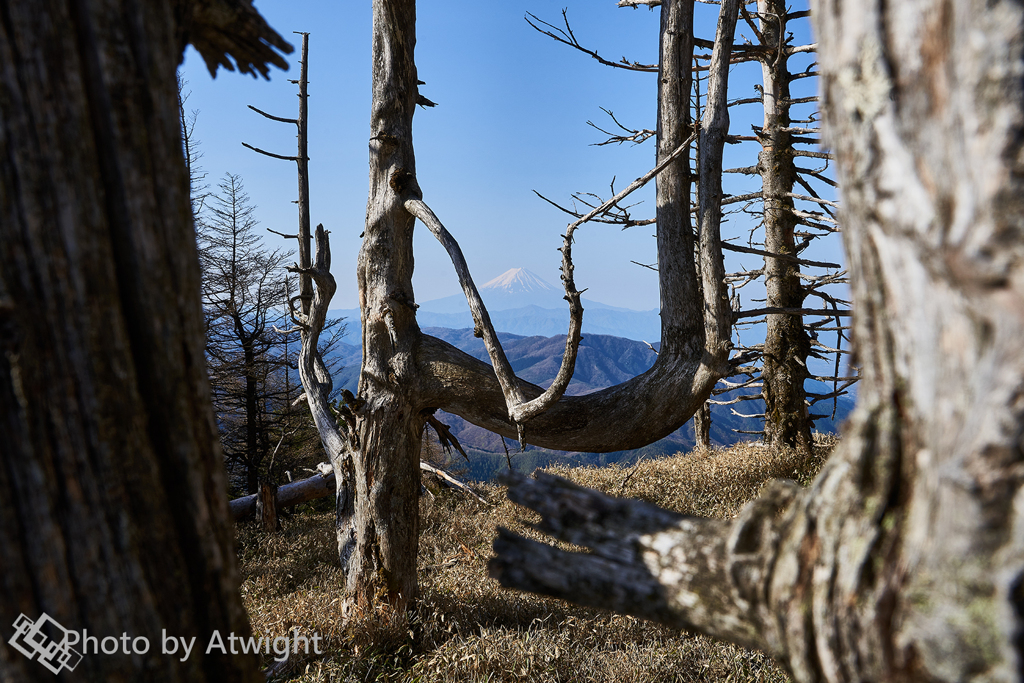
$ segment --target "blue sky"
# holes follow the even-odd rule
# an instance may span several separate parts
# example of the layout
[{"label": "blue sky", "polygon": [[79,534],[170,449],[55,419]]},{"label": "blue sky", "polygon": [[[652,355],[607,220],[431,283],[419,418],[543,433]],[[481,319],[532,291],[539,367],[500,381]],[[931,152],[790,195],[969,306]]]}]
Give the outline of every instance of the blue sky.
[{"label": "blue sky", "polygon": [[[436,1],[419,3],[417,61],[423,94],[440,106],[418,110],[414,125],[418,176],[425,200],[460,241],[478,285],[512,267],[525,267],[557,286],[560,237],[568,218],[535,196],[534,189],[557,201],[568,202],[572,192],[594,192],[606,197],[613,176],[619,189],[654,165],[653,140],[639,146],[592,146],[604,137],[585,122],[611,125],[601,107],[612,110],[621,122],[634,128],[654,128],[656,75],[612,69],[533,30],[522,17],[528,12],[558,24],[564,6],[579,40],[607,57],[654,63],[657,59],[658,10],[616,8],[615,0],[492,2]],[[370,93],[370,3],[345,0],[258,0],[256,5],[270,23],[298,48],[301,39],[291,31],[310,31],[309,88],[311,211],[313,225],[322,222],[331,232],[334,271],[339,287],[332,308],[356,308],[355,264],[366,207]],[[288,57],[293,66],[288,72],[273,71],[270,82],[221,70],[212,80],[199,56],[190,47],[182,68],[191,95],[185,107],[199,111],[195,133],[204,156],[200,163],[212,188],[226,171],[241,174],[262,226],[292,233],[297,223],[295,163],[269,159],[244,148],[242,141],[279,154],[295,154],[295,127],[269,121],[246,108],[250,104],[277,116],[292,117],[297,114],[297,51]],[[574,251],[577,287],[589,288],[586,297],[612,305],[645,310],[658,307],[656,273],[631,263],[656,261],[653,227],[620,228],[595,224],[580,230]],[[415,298],[422,302],[460,292],[447,254],[425,230],[419,229],[416,244]],[[756,64],[734,67],[730,97],[752,97],[761,70]],[[749,124],[761,122],[757,105],[733,109],[733,132],[750,134]],[[754,146],[741,145],[727,149],[726,167],[752,165],[757,160]],[[699,35],[712,38],[718,6],[697,3]],[[752,223],[748,216],[734,215],[725,233],[745,236]],[[653,216],[652,193],[647,190],[634,196],[646,200],[633,215]],[[807,256],[839,259],[837,239]],[[736,194],[748,190],[733,177],[726,189]],[[268,244],[292,246],[268,233]],[[761,260],[750,258],[745,265],[756,268]],[[731,267],[742,263],[730,256]]]}]

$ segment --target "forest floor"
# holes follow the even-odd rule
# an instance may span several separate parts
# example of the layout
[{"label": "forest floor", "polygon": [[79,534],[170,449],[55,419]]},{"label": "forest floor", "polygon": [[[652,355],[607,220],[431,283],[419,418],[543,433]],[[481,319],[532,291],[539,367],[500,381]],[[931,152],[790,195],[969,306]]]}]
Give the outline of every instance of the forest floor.
[{"label": "forest floor", "polygon": [[[473,485],[490,504],[486,505],[445,488],[422,497],[418,604],[410,624],[384,613],[366,614],[344,626],[340,618],[340,574],[334,529],[332,497],[297,510],[278,533],[267,534],[253,524],[237,527],[243,598],[257,636],[320,635],[321,656],[303,654],[293,655],[281,680],[310,682],[342,681],[544,681],[617,683],[687,681],[788,681],[788,677],[769,656],[628,617],[504,589],[486,573],[497,525],[539,540],[540,536],[526,525],[537,520],[535,514],[508,501],[501,486]],[[617,495],[639,498],[687,514],[726,518],[732,516],[770,480],[789,477],[807,486],[835,446],[835,436],[822,436],[812,457],[792,451],[774,451],[754,442],[723,449],[702,450],[625,467],[557,469],[548,470],[586,486]],[[273,651],[263,664],[273,665]]]}]

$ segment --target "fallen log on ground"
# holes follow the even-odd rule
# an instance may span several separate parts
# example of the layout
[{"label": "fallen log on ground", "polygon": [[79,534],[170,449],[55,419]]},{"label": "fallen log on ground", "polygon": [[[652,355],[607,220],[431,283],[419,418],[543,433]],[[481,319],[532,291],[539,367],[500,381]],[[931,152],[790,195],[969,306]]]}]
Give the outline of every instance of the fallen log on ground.
[{"label": "fallen log on ground", "polygon": [[[335,476],[333,470],[328,469],[326,474],[322,471],[311,477],[280,486],[277,490],[277,509],[295,506],[302,503],[332,495],[335,491]],[[232,517],[237,522],[251,517],[256,514],[258,496],[254,494],[229,501]]]},{"label": "fallen log on ground", "polygon": [[[280,509],[294,506],[302,503],[332,495],[336,489],[334,471],[328,463],[322,463],[318,466],[319,472],[311,477],[280,486],[277,490],[276,507]],[[465,484],[441,469],[422,461],[420,465],[421,471],[435,475],[441,483],[461,491],[488,505],[488,503]],[[229,501],[231,514],[236,523],[256,515],[258,495],[254,494]]]}]

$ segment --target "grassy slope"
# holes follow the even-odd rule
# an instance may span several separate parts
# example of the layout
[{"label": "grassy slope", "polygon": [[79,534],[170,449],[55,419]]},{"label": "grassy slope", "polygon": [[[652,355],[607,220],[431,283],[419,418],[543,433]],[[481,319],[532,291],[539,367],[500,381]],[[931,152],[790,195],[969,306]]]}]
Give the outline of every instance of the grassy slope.
[{"label": "grassy slope", "polygon": [[[786,681],[786,675],[766,656],[630,618],[502,589],[485,573],[496,525],[538,538],[526,525],[532,514],[508,502],[500,486],[477,487],[493,505],[489,507],[446,490],[421,499],[420,601],[411,627],[396,626],[385,612],[363,615],[346,628],[341,624],[337,587],[340,582],[331,511],[306,509],[284,524],[284,531],[269,535],[248,526],[238,531],[244,598],[256,635],[280,636],[296,628],[303,634],[319,633],[326,641],[326,657],[306,658],[300,653],[290,664],[291,681],[602,681]],[[791,452],[774,453],[757,444],[742,444],[729,449],[702,451],[623,467],[552,469],[554,473],[606,492],[640,498],[687,514],[727,517],[733,514],[769,480],[785,477],[807,483],[818,470],[834,443],[830,438],[821,442],[813,458]]]}]

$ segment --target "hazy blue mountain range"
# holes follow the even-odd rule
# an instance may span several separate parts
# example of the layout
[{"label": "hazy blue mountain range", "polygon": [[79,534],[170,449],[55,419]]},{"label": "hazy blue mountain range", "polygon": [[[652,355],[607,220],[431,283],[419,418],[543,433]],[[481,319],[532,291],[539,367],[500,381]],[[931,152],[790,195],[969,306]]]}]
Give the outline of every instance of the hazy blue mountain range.
[{"label": "hazy blue mountain range", "polygon": [[[478,288],[496,330],[526,336],[553,336],[566,334],[568,327],[568,303],[563,299],[564,290],[548,283],[526,269],[514,268]],[[660,317],[658,311],[638,311],[611,306],[584,298],[583,333],[617,336],[640,341],[657,342],[660,338]],[[473,328],[474,324],[464,295],[460,294],[421,303],[416,315],[420,327],[443,327],[453,329]],[[344,317],[349,321],[349,342],[358,338],[359,310],[331,310],[331,316]]]},{"label": "hazy blue mountain range", "polygon": [[[657,355],[643,343],[620,337],[588,334],[581,343],[574,378],[568,389],[569,394],[584,394],[622,382],[649,369]],[[514,466],[525,471],[554,462],[603,465],[612,462],[633,462],[642,455],[653,457],[689,450],[695,444],[692,425],[688,424],[664,439],[636,451],[599,454],[559,452],[529,446],[525,453],[518,453],[518,444],[510,439],[505,442],[511,452]],[[565,343],[565,336],[522,336],[499,332],[499,338],[518,377],[545,387],[551,382],[560,365]],[[449,425],[471,457],[465,465],[469,477],[484,480],[507,467],[505,449],[499,436],[470,424],[456,416],[439,412],[437,418]],[[760,420],[736,416],[732,410],[745,415],[763,413],[763,403],[758,399],[731,406],[712,406],[712,441],[721,446],[756,437],[737,433],[733,430],[756,431],[760,429]],[[474,337],[471,329],[428,328],[424,332],[442,339],[471,355],[486,361],[487,355],[482,341]],[[354,391],[358,380],[360,348],[343,343],[335,354],[345,367],[335,375],[336,384]],[[817,430],[831,432],[852,410],[853,402],[846,397],[840,397],[835,418],[819,419],[816,424]],[[825,385],[814,383],[816,392],[825,393]],[[746,389],[745,393],[758,393],[757,389]],[[726,399],[736,394],[726,394],[717,398]],[[827,412],[823,404],[816,412]]]}]

